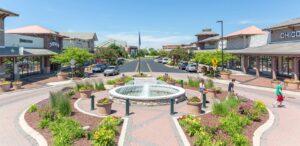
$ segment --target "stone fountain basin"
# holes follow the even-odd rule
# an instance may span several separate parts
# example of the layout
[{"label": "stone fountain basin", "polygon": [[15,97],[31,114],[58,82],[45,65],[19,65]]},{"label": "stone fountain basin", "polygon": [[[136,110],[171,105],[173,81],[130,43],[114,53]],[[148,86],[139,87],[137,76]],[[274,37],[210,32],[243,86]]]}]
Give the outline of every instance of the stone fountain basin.
[{"label": "stone fountain basin", "polygon": [[[113,99],[116,98],[126,100],[124,99],[128,98],[132,101],[136,100],[140,102],[147,101],[155,102],[156,101],[162,101],[167,102],[171,98],[177,99],[185,96],[185,91],[183,88],[175,86],[162,84],[146,84],[144,85],[129,85],[117,87],[109,91],[110,95]],[[147,92],[149,93],[144,93]]]}]

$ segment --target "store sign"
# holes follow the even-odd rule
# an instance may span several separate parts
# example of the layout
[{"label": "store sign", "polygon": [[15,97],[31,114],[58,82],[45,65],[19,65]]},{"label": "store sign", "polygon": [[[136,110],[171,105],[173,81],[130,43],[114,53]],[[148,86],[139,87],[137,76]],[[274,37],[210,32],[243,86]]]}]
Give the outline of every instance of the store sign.
[{"label": "store sign", "polygon": [[49,43],[49,48],[59,48],[60,44],[59,46],[59,43],[58,43],[54,41]]},{"label": "store sign", "polygon": [[300,37],[300,30],[297,31],[285,32],[280,33],[280,38],[283,39],[292,38],[296,38]]}]

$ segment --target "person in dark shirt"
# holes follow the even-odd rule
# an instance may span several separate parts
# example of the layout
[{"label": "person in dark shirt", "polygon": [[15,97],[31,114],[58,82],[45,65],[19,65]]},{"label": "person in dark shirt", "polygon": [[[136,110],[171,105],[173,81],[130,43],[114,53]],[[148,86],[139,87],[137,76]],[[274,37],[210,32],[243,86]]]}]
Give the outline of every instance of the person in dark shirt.
[{"label": "person in dark shirt", "polygon": [[231,79],[233,80],[229,83],[228,88],[228,96],[230,96],[234,95],[234,87],[235,79]]}]

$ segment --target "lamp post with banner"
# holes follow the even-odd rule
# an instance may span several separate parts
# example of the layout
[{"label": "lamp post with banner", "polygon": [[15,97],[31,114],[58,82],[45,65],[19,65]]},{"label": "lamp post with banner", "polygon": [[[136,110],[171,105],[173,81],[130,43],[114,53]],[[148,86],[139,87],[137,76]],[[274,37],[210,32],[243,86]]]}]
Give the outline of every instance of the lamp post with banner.
[{"label": "lamp post with banner", "polygon": [[72,73],[72,81],[73,79],[74,71],[76,60],[72,59],[70,61]]}]

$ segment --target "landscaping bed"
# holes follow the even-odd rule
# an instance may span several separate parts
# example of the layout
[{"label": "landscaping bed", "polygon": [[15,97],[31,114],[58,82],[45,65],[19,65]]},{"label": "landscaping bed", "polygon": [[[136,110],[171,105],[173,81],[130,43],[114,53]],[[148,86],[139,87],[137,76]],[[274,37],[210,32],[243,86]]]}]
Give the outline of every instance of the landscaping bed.
[{"label": "landscaping bed", "polygon": [[253,135],[256,129],[262,125],[268,120],[269,116],[266,107],[262,102],[258,101],[252,101],[244,98],[238,99],[231,97],[229,99],[220,103],[213,105],[213,112],[204,115],[196,116],[186,115],[179,118],[178,121],[185,133],[187,138],[191,145],[200,146],[207,146],[211,145],[216,146],[225,146],[230,145],[245,146],[252,145],[252,141]]},{"label": "landscaping bed", "polygon": [[[112,117],[100,118],[84,114],[75,109],[73,105],[80,95],[77,93],[74,95],[69,97],[70,105],[70,110],[68,110],[68,105],[65,104],[68,102],[62,102],[57,98],[57,105],[53,107],[53,99],[47,99],[40,102],[31,106],[25,114],[25,119],[28,125],[40,133],[46,140],[49,145],[59,146],[62,145],[88,146],[91,145],[106,145],[110,146],[117,145],[119,139],[119,135],[121,132],[123,120],[118,117]],[[51,93],[50,96],[61,96],[60,93]],[[60,109],[60,107],[64,107],[64,109]]]}]

